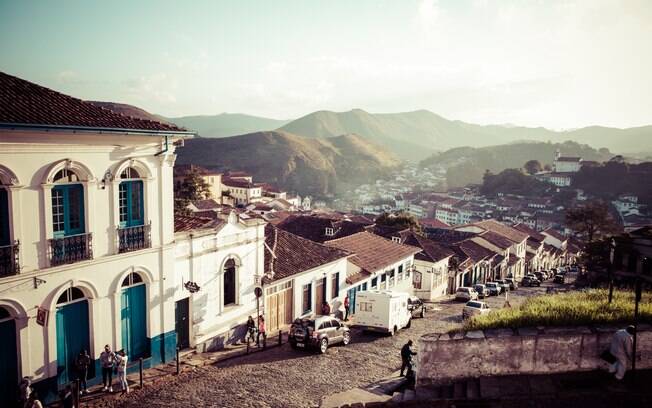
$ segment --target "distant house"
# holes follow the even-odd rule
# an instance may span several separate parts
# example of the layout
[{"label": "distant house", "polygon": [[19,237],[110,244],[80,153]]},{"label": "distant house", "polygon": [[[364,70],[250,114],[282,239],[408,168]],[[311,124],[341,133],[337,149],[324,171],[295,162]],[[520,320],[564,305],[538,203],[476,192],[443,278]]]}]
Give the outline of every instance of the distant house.
[{"label": "distant house", "polygon": [[262,197],[262,188],[261,186],[250,181],[250,177],[239,177],[235,178],[228,176],[223,176],[221,181],[222,187],[222,191],[234,198],[236,205],[245,205],[258,200]]},{"label": "distant house", "polygon": [[558,149],[556,152],[555,159],[553,162],[553,168],[554,172],[563,173],[575,173],[580,170],[582,161],[581,157],[562,156],[561,151]]},{"label": "distant house", "polygon": [[178,190],[188,174],[194,171],[199,174],[205,183],[209,186],[210,198],[219,202],[221,202],[222,192],[222,187],[221,180],[223,175],[219,172],[213,171],[197,165],[180,165],[174,167],[174,182],[175,190]]}]

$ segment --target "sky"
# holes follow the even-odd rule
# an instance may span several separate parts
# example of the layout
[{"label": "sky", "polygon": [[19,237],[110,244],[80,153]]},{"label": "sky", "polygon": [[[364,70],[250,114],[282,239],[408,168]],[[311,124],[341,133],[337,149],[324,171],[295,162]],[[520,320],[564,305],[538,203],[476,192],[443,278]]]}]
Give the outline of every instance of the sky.
[{"label": "sky", "polygon": [[280,119],[293,119],[317,110],[347,111],[356,107],[371,112],[398,112],[426,109],[448,118],[483,124],[512,124],[564,129],[593,125],[628,127],[652,124],[652,0],[586,1],[437,0],[221,1],[68,1],[0,0],[0,70],[82,99],[128,103],[167,117],[227,112],[250,114]]}]

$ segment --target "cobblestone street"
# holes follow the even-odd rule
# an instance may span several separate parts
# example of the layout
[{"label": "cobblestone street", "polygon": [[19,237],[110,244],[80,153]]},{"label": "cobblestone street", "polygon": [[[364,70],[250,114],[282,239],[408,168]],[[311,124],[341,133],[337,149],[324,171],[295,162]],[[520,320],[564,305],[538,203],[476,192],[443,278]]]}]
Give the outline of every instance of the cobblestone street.
[{"label": "cobblestone street", "polygon": [[[417,340],[422,335],[435,332],[445,332],[462,324],[461,314],[464,303],[451,300],[444,300],[429,305],[430,309],[424,319],[414,319],[411,328],[402,330],[394,337],[375,334],[365,334],[354,328],[351,345],[330,347],[325,355],[292,350],[288,344],[272,349],[193,369],[178,376],[170,376],[152,385],[147,385],[142,389],[135,388],[127,397],[94,400],[93,406],[130,407],[173,407],[182,406],[245,407],[300,407],[317,406],[324,396],[369,384],[388,376],[400,367],[399,349],[409,339]],[[516,306],[529,296],[546,293],[547,287],[561,287],[549,281],[538,288],[521,288],[508,294],[511,306]],[[487,298],[491,308],[503,307],[505,296]]]}]

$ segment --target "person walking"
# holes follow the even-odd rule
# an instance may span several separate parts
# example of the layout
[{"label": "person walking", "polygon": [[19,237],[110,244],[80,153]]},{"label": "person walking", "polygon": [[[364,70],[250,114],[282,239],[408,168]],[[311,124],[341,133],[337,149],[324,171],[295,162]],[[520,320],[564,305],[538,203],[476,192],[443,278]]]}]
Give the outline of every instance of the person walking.
[{"label": "person walking", "polygon": [[127,364],[128,358],[123,348],[118,352],[116,356],[116,360],[118,376],[119,381],[121,385],[122,394],[129,393],[129,387],[127,379]]},{"label": "person walking", "polygon": [[418,354],[410,349],[413,344],[412,340],[408,340],[408,341],[401,349],[401,355],[402,363],[400,372],[400,376],[403,376],[403,371],[407,368],[408,374],[412,369],[412,356]]},{"label": "person walking", "polygon": [[260,346],[260,338],[262,334],[264,345],[266,342],[266,336],[265,321],[263,316],[259,316],[258,330],[257,339],[257,345]]},{"label": "person walking", "polygon": [[250,339],[253,341],[256,328],[256,324],[255,324],[254,320],[251,315],[249,316],[248,317],[247,323],[246,325],[249,338]]},{"label": "person walking", "polygon": [[33,391],[31,387],[31,381],[29,377],[23,377],[19,385],[19,398],[21,405],[26,405],[28,402]]},{"label": "person walking", "polygon": [[72,387],[69,383],[62,394],[62,404],[63,408],[74,408],[74,400]]},{"label": "person walking", "polygon": [[635,333],[635,327],[631,325],[626,328],[616,331],[612,337],[609,351],[616,360],[615,362],[610,365],[609,372],[615,374],[615,378],[621,381],[624,377],[633,352],[633,336]]},{"label": "person walking", "polygon": [[344,302],[345,315],[344,320],[347,321],[348,321],[349,312],[350,308],[350,303],[348,293],[345,297]]},{"label": "person walking", "polygon": [[100,361],[102,373],[103,386],[103,391],[113,393],[112,384],[112,380],[113,372],[115,361],[115,353],[111,351],[111,348],[108,344],[104,346],[104,351],[100,355]]},{"label": "person walking", "polygon": [[80,388],[79,392],[81,396],[84,393],[88,393],[87,386],[88,369],[91,363],[91,359],[87,351],[82,349],[76,359],[75,363],[78,375],[80,382]]},{"label": "person walking", "polygon": [[43,406],[39,399],[36,391],[33,391],[26,402],[23,406],[23,407],[28,408],[43,408]]}]

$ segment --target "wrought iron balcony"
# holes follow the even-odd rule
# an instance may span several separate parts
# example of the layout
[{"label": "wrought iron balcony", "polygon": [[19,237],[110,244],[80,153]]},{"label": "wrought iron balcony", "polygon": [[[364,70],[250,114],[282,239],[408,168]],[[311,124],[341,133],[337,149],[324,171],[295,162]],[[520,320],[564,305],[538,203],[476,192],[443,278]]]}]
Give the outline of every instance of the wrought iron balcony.
[{"label": "wrought iron balcony", "polygon": [[4,246],[0,246],[0,277],[10,276],[18,273],[19,269],[19,241],[14,241],[14,243],[9,245]]},{"label": "wrought iron balcony", "polygon": [[150,223],[139,226],[120,228],[117,229],[118,235],[119,253],[129,252],[149,248],[151,247],[151,223]]},{"label": "wrought iron balcony", "polygon": [[92,233],[85,233],[59,238],[49,239],[49,250],[50,266],[55,266],[73,263],[85,260],[92,259]]}]

